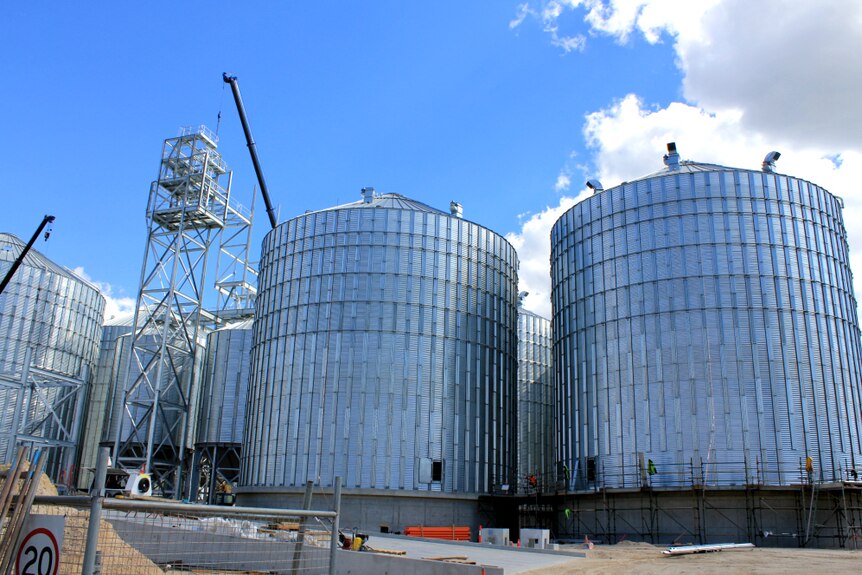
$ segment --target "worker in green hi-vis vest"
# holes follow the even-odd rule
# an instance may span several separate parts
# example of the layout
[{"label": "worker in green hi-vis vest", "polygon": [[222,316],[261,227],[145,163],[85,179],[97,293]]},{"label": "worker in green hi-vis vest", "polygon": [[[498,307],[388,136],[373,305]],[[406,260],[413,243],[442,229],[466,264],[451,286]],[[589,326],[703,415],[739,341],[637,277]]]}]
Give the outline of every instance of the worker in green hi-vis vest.
[{"label": "worker in green hi-vis vest", "polygon": [[648,459],[647,469],[647,473],[651,476],[656,474],[657,470],[655,465],[652,459]]}]

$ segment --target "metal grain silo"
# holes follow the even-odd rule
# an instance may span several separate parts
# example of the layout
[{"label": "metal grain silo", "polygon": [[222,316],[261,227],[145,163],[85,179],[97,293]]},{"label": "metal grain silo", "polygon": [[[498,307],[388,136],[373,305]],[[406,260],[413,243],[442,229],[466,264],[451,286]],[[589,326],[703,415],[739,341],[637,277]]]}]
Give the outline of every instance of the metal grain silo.
[{"label": "metal grain silo", "polygon": [[518,391],[517,395],[518,431],[518,484],[523,492],[550,491],[555,486],[553,437],[554,429],[554,384],[552,368],[551,321],[521,307],[518,316]]},{"label": "metal grain silo", "polygon": [[[298,216],[268,233],[263,244],[255,319],[247,429],[243,445],[242,494],[264,493],[314,480],[327,487],[340,475],[346,488],[425,493],[430,492],[480,494],[510,483],[514,474],[514,401],[517,348],[517,257],[514,248],[500,235],[462,218],[454,201],[451,215],[397,194],[376,195],[367,188],[362,201]],[[391,500],[377,502],[378,513]]]},{"label": "metal grain silo", "polygon": [[[2,407],[0,423],[0,457],[8,461],[13,457],[16,443],[27,443],[51,448],[47,471],[54,480],[66,484],[73,469],[89,373],[97,359],[105,301],[97,289],[70,271],[54,263],[35,250],[30,250],[0,298],[0,400]],[[0,234],[0,277],[4,276],[26,244],[11,234]]]},{"label": "metal grain silo", "polygon": [[[791,484],[809,478],[835,481],[862,463],[860,440],[860,335],[840,199],[813,183],[774,172],[771,153],[760,171],[681,161],[670,144],[665,169],[655,174],[596,193],[568,210],[554,225],[551,238],[554,360],[559,369],[557,393],[561,466],[575,487],[654,485]],[[811,472],[804,470],[809,456]]]},{"label": "metal grain silo", "polygon": [[86,409],[86,415],[81,442],[78,484],[79,489],[89,489],[93,476],[99,444],[104,441],[108,442],[113,440],[113,436],[109,433],[109,422],[118,378],[122,375],[118,371],[119,360],[118,351],[122,336],[130,334],[132,330],[133,314],[129,314],[106,320],[102,327],[102,335],[98,358],[92,374]]},{"label": "metal grain silo", "polygon": [[252,341],[252,319],[234,322],[209,334],[203,371],[198,413],[198,424],[194,463],[199,500],[212,502],[220,483],[234,484],[238,479],[242,437],[245,430],[245,412],[248,392],[250,369],[250,356]]}]

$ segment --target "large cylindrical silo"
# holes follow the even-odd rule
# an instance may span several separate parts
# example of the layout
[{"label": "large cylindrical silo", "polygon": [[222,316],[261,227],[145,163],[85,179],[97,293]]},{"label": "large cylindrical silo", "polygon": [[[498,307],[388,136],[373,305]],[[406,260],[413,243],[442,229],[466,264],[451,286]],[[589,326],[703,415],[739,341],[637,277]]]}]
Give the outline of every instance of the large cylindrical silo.
[{"label": "large cylindrical silo", "polygon": [[270,232],[263,243],[255,318],[247,430],[243,445],[242,494],[266,493],[312,480],[329,487],[339,475],[347,488],[388,492],[481,494],[511,483],[514,473],[514,399],[517,344],[517,256],[512,246],[500,235],[460,217],[455,203],[451,215],[397,194],[376,195],[365,189],[363,201],[297,216]]},{"label": "large cylindrical silo", "polygon": [[209,333],[202,377],[196,444],[240,444],[244,432],[245,410],[248,388],[250,354],[252,341],[252,319],[235,322]]},{"label": "large cylindrical silo", "polygon": [[249,383],[252,336],[252,319],[247,319],[234,322],[209,333],[200,389],[194,464],[196,497],[200,501],[212,503],[220,489],[234,485],[238,480],[242,437],[245,430],[245,414]]},{"label": "large cylindrical silo", "polygon": [[530,493],[551,491],[555,488],[556,480],[554,450],[554,381],[552,369],[551,324],[549,320],[520,307],[518,319],[518,388],[517,401],[518,423],[518,479],[519,491]]},{"label": "large cylindrical silo", "polygon": [[[1,417],[0,422],[0,458],[9,462],[14,455],[15,441],[50,446],[50,457],[47,469],[52,478],[65,484],[73,470],[87,382],[97,358],[105,301],[97,289],[70,271],[54,263],[36,250],[30,250],[0,297],[0,375],[5,383],[0,388]],[[13,235],[0,233],[0,277],[4,277],[26,245]],[[29,351],[30,365],[24,364]],[[30,374],[24,383],[25,370]]]},{"label": "large cylindrical silo", "polygon": [[559,369],[557,395],[562,461],[575,487],[652,485],[791,484],[807,479],[837,480],[862,464],[860,440],[860,335],[840,199],[812,182],[774,172],[769,160],[760,171],[680,161],[671,146],[666,170],[592,195],[562,215],[552,229],[552,277],[554,360]]},{"label": "large cylindrical silo", "polygon": [[91,485],[99,447],[101,442],[110,442],[114,439],[109,430],[109,421],[113,406],[119,373],[118,349],[122,341],[121,337],[130,334],[132,330],[133,314],[128,314],[109,319],[103,324],[101,342],[96,366],[92,374],[86,409],[86,415],[81,442],[78,479],[78,489],[87,490]]}]

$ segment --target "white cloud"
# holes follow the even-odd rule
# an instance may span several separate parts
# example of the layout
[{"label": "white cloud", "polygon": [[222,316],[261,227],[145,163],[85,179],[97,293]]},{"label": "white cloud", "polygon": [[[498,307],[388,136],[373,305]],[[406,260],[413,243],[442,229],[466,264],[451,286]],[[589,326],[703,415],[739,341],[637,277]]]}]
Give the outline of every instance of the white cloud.
[{"label": "white cloud", "polygon": [[[514,19],[509,22],[509,28],[514,29],[520,26],[529,15],[542,22],[543,30],[551,35],[551,44],[562,48],[564,52],[582,51],[586,44],[587,39],[585,35],[579,33],[570,35],[560,34],[559,18],[566,11],[582,4],[582,0],[551,0],[536,2],[538,8],[534,9],[529,2],[519,4]],[[586,1],[591,4],[592,0]]]},{"label": "white cloud", "polygon": [[645,3],[644,14],[652,14],[652,23],[638,21],[639,29],[664,29],[675,38],[674,45],[684,77],[683,90],[687,100],[714,111],[732,108],[744,110],[743,126],[778,137],[830,147],[862,149],[858,134],[862,121],[862,109],[857,100],[862,87],[862,68],[850,61],[862,43],[862,3],[842,0],[824,0],[820,2],[795,2],[731,0],[711,1],[709,9],[680,15],[663,3],[652,0]]},{"label": "white cloud", "polygon": [[[659,170],[666,142],[677,141],[682,158],[758,170],[763,157],[772,150],[783,152],[776,171],[811,181],[842,197],[857,299],[862,295],[862,197],[857,186],[862,177],[862,140],[857,136],[862,122],[862,67],[849,62],[862,42],[862,3],[826,0],[820,3],[730,0],[606,0],[561,0],[542,4],[543,26],[555,38],[562,36],[560,19],[566,11],[582,10],[591,32],[610,35],[624,43],[636,32],[652,43],[671,39],[683,77],[683,93],[687,102],[674,102],[662,108],[647,106],[631,93],[605,109],[585,115],[584,137],[593,154],[590,176],[598,176],[605,188]],[[524,270],[548,264],[547,254],[534,249],[520,255]],[[531,283],[546,278],[536,291],[548,293],[549,273],[530,273]],[[548,210],[522,223],[518,238],[547,214]]]},{"label": "white cloud", "polygon": [[649,43],[660,43],[663,32],[678,38],[700,38],[705,34],[703,29],[705,15],[723,0],[699,0],[695,2],[688,0],[612,0],[605,2],[597,0],[590,0],[584,3],[587,12],[584,18],[593,31],[613,36],[621,43],[627,42],[634,31],[640,32]]},{"label": "white cloud", "polygon": [[582,51],[586,44],[586,37],[582,35],[572,36],[560,36],[555,33],[552,36],[552,44],[562,48],[565,52],[578,51]]},{"label": "white cloud", "polygon": [[[741,133],[739,127],[740,113],[729,111],[712,115],[701,109],[682,103],[672,103],[667,108],[650,110],[632,93],[608,108],[585,116],[584,136],[587,144],[595,153],[593,160],[597,173],[606,188],[627,180],[657,171],[662,168],[661,158],[667,142],[676,141],[685,157],[699,161],[741,167],[759,167],[763,157],[770,151],[769,146],[761,136]],[[712,141],[715,137],[724,143],[717,152]],[[763,149],[759,156],[751,151]]]},{"label": "white cloud", "polygon": [[87,274],[82,266],[78,266],[71,271],[96,287],[97,287],[106,300],[106,304],[104,316],[104,320],[106,320],[123,315],[128,315],[133,313],[135,309],[135,298],[120,296],[114,296],[111,284],[94,280]]},{"label": "white cloud", "polygon": [[523,302],[525,308],[547,318],[551,318],[550,283],[550,230],[558,218],[568,209],[591,194],[587,189],[575,197],[563,196],[557,206],[549,206],[522,223],[519,232],[506,234],[506,238],[515,248],[520,259],[519,278],[519,291],[530,292]]},{"label": "white cloud", "polygon": [[509,22],[509,28],[514,29],[521,25],[526,18],[531,12],[529,5],[527,3],[523,3],[518,6],[518,10],[514,19]]},{"label": "white cloud", "polygon": [[554,0],[549,1],[551,2],[546,2],[541,11],[542,20],[544,21],[546,31],[555,31],[558,29],[557,20],[562,13],[564,8],[562,4]]},{"label": "white cloud", "polygon": [[557,192],[568,190],[571,184],[571,180],[569,175],[565,172],[561,172],[558,176],[556,181],[554,187]]},{"label": "white cloud", "polygon": [[[672,40],[679,67],[684,74],[683,93],[687,101],[710,111],[739,110],[742,114],[741,126],[784,139],[827,147],[862,150],[858,134],[862,121],[862,108],[857,101],[862,88],[862,67],[851,61],[862,42],[862,3],[843,0],[823,0],[819,2],[789,2],[777,0],[699,0],[552,0],[543,3],[540,11],[544,30],[551,34],[551,43],[558,46],[565,37],[560,21],[565,12],[581,11],[590,32],[612,36],[621,42],[627,42],[633,33],[639,33],[650,43],[660,42],[665,34]],[[582,40],[573,49],[583,50],[584,35],[577,34]],[[527,4],[525,10],[534,12]]]}]

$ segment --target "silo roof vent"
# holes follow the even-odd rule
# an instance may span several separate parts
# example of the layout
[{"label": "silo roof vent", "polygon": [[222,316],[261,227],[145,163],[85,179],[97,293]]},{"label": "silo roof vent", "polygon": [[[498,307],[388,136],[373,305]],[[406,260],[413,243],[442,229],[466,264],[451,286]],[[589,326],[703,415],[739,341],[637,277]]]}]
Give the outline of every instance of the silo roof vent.
[{"label": "silo roof vent", "polygon": [[595,179],[591,179],[586,182],[586,186],[590,189],[595,193],[603,191],[603,186],[599,180]]},{"label": "silo roof vent", "polygon": [[780,152],[774,151],[769,152],[763,160],[762,167],[762,171],[769,173],[774,173],[775,165],[776,162],[781,156]]},{"label": "silo roof vent", "polygon": [[372,187],[364,187],[361,189],[361,193],[364,203],[371,203],[375,196],[375,189]]},{"label": "silo roof vent", "polygon": [[454,201],[450,201],[450,214],[458,218],[463,218],[463,208],[461,203]]},{"label": "silo roof vent", "polygon": [[671,170],[675,170],[679,169],[680,163],[680,159],[677,150],[675,142],[671,142],[667,144],[667,150],[668,152],[663,158],[665,165]]},{"label": "silo roof vent", "polygon": [[519,307],[523,307],[525,298],[529,295],[529,291],[520,291],[518,295],[518,303]]}]

